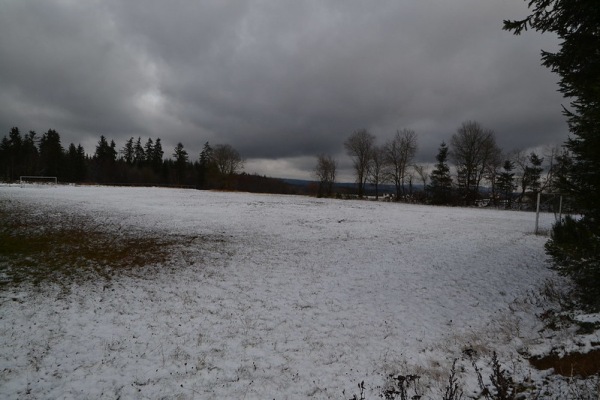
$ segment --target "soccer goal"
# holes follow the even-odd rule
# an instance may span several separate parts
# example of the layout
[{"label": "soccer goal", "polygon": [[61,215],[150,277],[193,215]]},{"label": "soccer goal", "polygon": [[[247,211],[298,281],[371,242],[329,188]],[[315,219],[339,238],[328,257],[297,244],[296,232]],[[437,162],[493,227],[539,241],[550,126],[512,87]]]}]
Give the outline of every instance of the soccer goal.
[{"label": "soccer goal", "polygon": [[57,177],[53,176],[20,176],[20,184],[22,188],[26,185],[57,185]]},{"label": "soccer goal", "polygon": [[562,223],[565,215],[573,215],[578,213],[571,197],[560,193],[538,193],[536,201],[536,213],[535,232],[536,234],[540,233],[540,213],[546,213],[544,214],[554,215],[554,223]]}]

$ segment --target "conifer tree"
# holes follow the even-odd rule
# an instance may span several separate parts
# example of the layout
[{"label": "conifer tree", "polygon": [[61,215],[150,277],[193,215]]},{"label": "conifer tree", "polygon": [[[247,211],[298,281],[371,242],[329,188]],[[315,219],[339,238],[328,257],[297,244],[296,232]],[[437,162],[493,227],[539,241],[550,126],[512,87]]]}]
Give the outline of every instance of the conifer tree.
[{"label": "conifer tree", "polygon": [[199,157],[198,170],[198,187],[202,189],[210,188],[212,179],[212,175],[214,170],[213,165],[214,165],[213,158],[213,150],[208,141],[205,143]]},{"label": "conifer tree", "polygon": [[188,154],[181,142],[176,145],[173,155],[174,159],[174,164],[176,176],[176,180],[178,184],[182,184],[184,179],[187,167],[188,161]]},{"label": "conifer tree", "polygon": [[154,144],[152,138],[148,138],[148,139],[144,147],[145,161],[147,165],[151,164],[153,158],[154,152]]},{"label": "conifer tree", "polygon": [[514,164],[509,160],[505,160],[501,173],[499,175],[497,183],[498,187],[506,201],[506,206],[511,209],[512,206],[512,194],[515,188],[514,179]]},{"label": "conifer tree", "polygon": [[126,142],[126,143],[121,151],[122,156],[123,154],[123,159],[128,166],[129,166],[133,165],[134,159],[134,150],[133,137],[130,137]]},{"label": "conifer tree", "polygon": [[37,146],[37,138],[36,140],[37,133],[34,131],[29,131],[29,133],[25,136],[23,140],[22,159],[22,166],[23,168],[22,173],[25,175],[36,175],[38,171],[39,167],[39,152]]},{"label": "conifer tree", "polygon": [[141,167],[144,163],[146,158],[146,155],[143,147],[141,143],[141,139],[139,136],[134,146],[133,155],[133,162],[137,167]]},{"label": "conifer tree", "polygon": [[5,147],[6,161],[5,159],[7,179],[10,181],[18,179],[21,174],[21,169],[20,162],[23,151],[23,141],[18,127],[13,127],[10,131],[7,143],[3,144]]},{"label": "conifer tree", "polygon": [[93,158],[95,167],[95,179],[100,182],[110,182],[114,177],[114,172],[117,152],[115,142],[111,140],[110,145],[102,134],[99,141]]},{"label": "conifer tree", "polygon": [[433,204],[447,204],[451,202],[452,186],[452,179],[450,175],[450,170],[448,164],[448,154],[449,150],[445,142],[442,142],[439,148],[436,158],[437,162],[433,170],[430,175],[430,181],[429,190],[431,194],[431,200]]},{"label": "conifer tree", "polygon": [[542,51],[542,64],[560,76],[559,90],[570,101],[569,108],[562,111],[567,118],[571,135],[565,144],[573,157],[569,167],[569,180],[564,189],[575,198],[583,213],[583,218],[577,220],[568,218],[554,226],[552,238],[546,245],[547,252],[553,257],[555,267],[560,273],[571,277],[578,286],[578,296],[589,306],[600,309],[600,73],[600,8],[597,0],[526,0],[532,13],[522,20],[504,21],[504,28],[518,35],[530,28],[543,33],[548,32],[556,34],[559,40],[558,50],[554,52]]},{"label": "conifer tree", "polygon": [[164,153],[162,148],[161,139],[157,138],[154,144],[151,160],[151,164],[152,168],[155,173],[159,173],[161,169],[163,162],[163,157]]},{"label": "conifer tree", "polygon": [[60,137],[59,133],[52,129],[51,129],[42,135],[39,145],[41,175],[61,177],[63,172],[63,166],[64,150],[60,142]]}]

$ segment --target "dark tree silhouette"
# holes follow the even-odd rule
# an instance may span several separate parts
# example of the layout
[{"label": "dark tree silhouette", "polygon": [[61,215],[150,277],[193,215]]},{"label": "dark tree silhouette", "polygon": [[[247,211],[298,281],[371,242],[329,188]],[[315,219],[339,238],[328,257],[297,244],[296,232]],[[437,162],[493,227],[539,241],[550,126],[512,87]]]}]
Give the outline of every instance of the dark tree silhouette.
[{"label": "dark tree silhouette", "polygon": [[41,175],[50,176],[62,176],[64,167],[64,150],[61,144],[59,133],[52,129],[51,129],[42,135],[39,145],[40,163],[40,169]]},{"label": "dark tree silhouette", "polygon": [[375,136],[369,133],[365,128],[354,132],[344,143],[348,155],[352,158],[353,166],[356,176],[356,182],[358,186],[358,196],[361,197],[364,195],[364,188],[369,175],[369,167],[372,154],[372,149],[375,143]]},{"label": "dark tree silhouette", "polygon": [[430,185],[428,188],[431,194],[431,200],[433,204],[450,204],[452,197],[452,179],[450,175],[450,170],[448,164],[448,154],[449,150],[444,141],[439,148],[436,158],[437,162],[433,170],[430,175]]},{"label": "dark tree silhouette", "polygon": [[314,173],[319,183],[317,195],[319,197],[327,196],[325,197],[331,197],[333,193],[333,188],[336,178],[337,163],[332,156],[324,154],[317,155],[317,164]]},{"label": "dark tree silhouette", "polygon": [[597,0],[526,0],[532,13],[522,20],[504,21],[504,29],[511,31],[517,35],[530,28],[543,33],[550,32],[557,35],[560,43],[557,52],[542,51],[542,63],[560,76],[559,89],[570,101],[570,109],[564,109],[572,136],[568,139],[566,146],[573,156],[569,168],[568,184],[562,188],[575,198],[583,213],[583,218],[576,220],[567,218],[564,223],[555,225],[552,238],[546,245],[547,251],[553,258],[556,268],[560,273],[570,276],[579,287],[578,296],[590,306],[600,309],[600,73],[600,8]]}]

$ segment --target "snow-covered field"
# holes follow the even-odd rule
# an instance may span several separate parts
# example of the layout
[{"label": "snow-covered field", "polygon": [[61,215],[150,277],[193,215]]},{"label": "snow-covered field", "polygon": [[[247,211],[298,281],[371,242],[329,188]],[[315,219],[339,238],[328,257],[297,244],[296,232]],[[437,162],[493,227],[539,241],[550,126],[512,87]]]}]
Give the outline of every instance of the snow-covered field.
[{"label": "snow-covered field", "polygon": [[[184,253],[146,276],[118,275],[109,284],[93,279],[72,285],[67,293],[51,286],[9,288],[0,292],[0,398],[221,398],[241,399],[350,398],[363,379],[373,398],[388,373],[449,366],[464,346],[479,346],[509,354],[537,340],[511,320],[510,304],[552,276],[543,247],[547,237],[533,235],[535,213],[322,199],[300,197],[150,188],[77,187],[24,188],[5,185],[0,188],[0,201],[14,201],[41,214],[61,212],[94,218],[98,223],[163,236],[190,237]],[[548,229],[555,216],[542,214],[541,226]]]}]

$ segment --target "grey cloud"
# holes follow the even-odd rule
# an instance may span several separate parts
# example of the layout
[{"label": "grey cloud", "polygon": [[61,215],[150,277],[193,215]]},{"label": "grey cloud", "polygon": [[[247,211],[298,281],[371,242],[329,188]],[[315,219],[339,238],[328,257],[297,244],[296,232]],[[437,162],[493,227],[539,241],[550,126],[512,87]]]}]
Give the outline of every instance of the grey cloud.
[{"label": "grey cloud", "polygon": [[273,164],[267,160],[286,159],[304,170],[307,159],[322,151],[344,158],[342,142],[356,129],[368,128],[383,142],[401,128],[413,128],[419,136],[419,160],[432,160],[441,141],[448,140],[463,120],[474,119],[497,132],[499,144],[507,150],[563,141],[567,134],[559,106],[565,102],[556,91],[556,77],[539,65],[539,49],[555,47],[555,38],[529,34],[517,38],[501,30],[502,19],[522,17],[528,11],[520,0],[501,2],[466,0],[442,3],[430,0],[416,2],[318,1],[217,1],[185,2],[141,1],[85,3],[58,1],[9,2],[0,14],[0,58],[0,81],[5,89],[0,96],[0,123],[5,131],[15,124],[26,130],[55,128],[65,135],[66,141],[85,142],[104,134],[122,144],[128,136],[161,137],[166,148],[180,141],[195,155],[204,142],[229,143],[262,168]]}]

